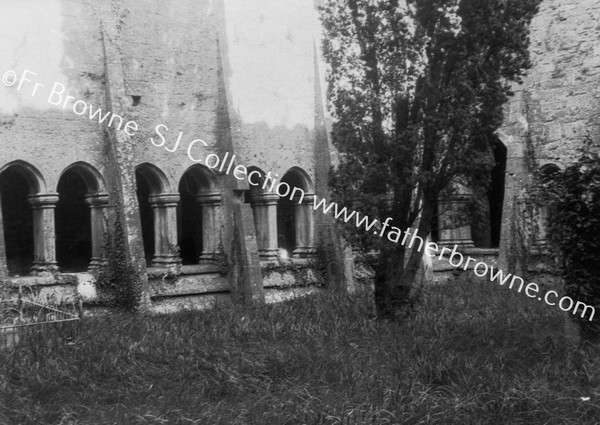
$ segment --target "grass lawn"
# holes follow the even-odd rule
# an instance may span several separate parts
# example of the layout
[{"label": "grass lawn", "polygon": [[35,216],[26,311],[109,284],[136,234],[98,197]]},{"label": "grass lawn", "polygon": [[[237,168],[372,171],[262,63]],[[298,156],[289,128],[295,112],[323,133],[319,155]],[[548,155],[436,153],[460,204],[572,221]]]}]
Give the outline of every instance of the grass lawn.
[{"label": "grass lawn", "polygon": [[455,424],[576,424],[600,422],[600,347],[590,345],[578,347],[570,345],[564,337],[564,317],[560,311],[488,282],[466,279],[449,285],[427,287],[417,312],[401,323],[382,323],[374,320],[370,293],[324,294],[253,309],[239,306],[169,315],[119,315],[85,320],[78,340],[69,345],[49,335],[41,342],[20,344],[13,352],[0,352],[0,424],[406,424],[426,423]]}]

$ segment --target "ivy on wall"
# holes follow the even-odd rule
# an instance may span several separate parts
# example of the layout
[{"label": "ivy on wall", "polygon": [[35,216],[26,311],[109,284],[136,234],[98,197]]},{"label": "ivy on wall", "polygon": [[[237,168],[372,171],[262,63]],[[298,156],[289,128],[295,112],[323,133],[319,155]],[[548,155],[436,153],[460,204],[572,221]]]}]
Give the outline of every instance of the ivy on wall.
[{"label": "ivy on wall", "polygon": [[[580,158],[564,170],[539,178],[539,190],[547,199],[549,211],[548,236],[559,256],[567,295],[574,299],[600,309],[600,163],[599,148],[588,139],[582,149]],[[583,337],[600,337],[600,326],[597,319],[591,322],[587,318],[579,321]]]},{"label": "ivy on wall", "polygon": [[141,279],[138,275],[128,259],[127,250],[125,243],[125,237],[118,212],[113,226],[114,232],[111,234],[105,231],[104,238],[104,252],[106,256],[106,263],[99,271],[96,277],[96,287],[98,288],[99,294],[110,306],[127,310],[136,310],[140,305],[142,296],[143,286]]}]

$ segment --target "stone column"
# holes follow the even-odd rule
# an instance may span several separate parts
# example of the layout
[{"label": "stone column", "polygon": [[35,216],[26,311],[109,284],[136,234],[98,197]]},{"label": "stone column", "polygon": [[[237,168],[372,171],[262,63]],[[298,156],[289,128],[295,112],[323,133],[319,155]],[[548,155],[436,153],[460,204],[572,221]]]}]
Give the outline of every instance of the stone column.
[{"label": "stone column", "polygon": [[439,228],[439,245],[452,246],[456,245],[461,248],[467,248],[474,247],[474,243],[472,239],[471,228],[467,206],[471,199],[472,195],[469,189],[462,184],[454,183],[454,190],[450,193],[441,197],[438,203],[439,212],[438,216]]},{"label": "stone column", "polygon": [[279,198],[278,194],[270,193],[262,193],[258,194],[253,194],[251,200],[254,213],[257,238],[259,255],[262,260],[274,259],[278,257],[277,224],[277,205]]},{"label": "stone column", "polygon": [[295,246],[296,246],[293,252],[293,258],[304,258],[314,253],[315,252],[314,239],[314,219],[313,215],[314,195],[305,195],[303,201],[295,206],[295,233],[296,237]]},{"label": "stone column", "polygon": [[106,231],[106,216],[109,200],[109,195],[105,193],[86,196],[85,200],[90,209],[91,231],[91,258],[88,270],[93,271],[103,266],[106,262],[106,258],[104,250],[104,239]]},{"label": "stone column", "polygon": [[180,198],[179,194],[161,194],[149,196],[149,201],[154,213],[154,235],[155,249],[154,256],[151,263],[152,267],[175,267],[181,264],[181,260],[177,250],[177,208]]},{"label": "stone column", "polygon": [[6,246],[4,234],[3,214],[2,210],[1,193],[0,194],[0,279],[6,278],[8,275],[7,261],[6,252]]},{"label": "stone column", "polygon": [[202,252],[199,258],[199,263],[209,263],[218,260],[219,254],[218,250],[219,242],[219,224],[220,209],[222,197],[221,193],[214,192],[210,193],[202,193],[196,196],[196,200],[201,209],[202,225]]},{"label": "stone column", "polygon": [[55,209],[59,198],[57,194],[40,194],[27,197],[32,206],[33,212],[34,254],[34,260],[32,269],[33,275],[43,276],[47,276],[58,271],[56,259]]}]

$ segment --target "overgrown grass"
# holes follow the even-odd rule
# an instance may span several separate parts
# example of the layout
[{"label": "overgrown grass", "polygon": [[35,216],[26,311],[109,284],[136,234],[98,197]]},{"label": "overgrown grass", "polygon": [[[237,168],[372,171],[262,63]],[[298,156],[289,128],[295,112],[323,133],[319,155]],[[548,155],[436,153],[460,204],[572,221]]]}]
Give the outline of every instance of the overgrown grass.
[{"label": "overgrown grass", "polygon": [[35,344],[21,344],[13,353],[0,353],[0,422],[8,424],[328,424],[405,424],[428,423],[453,424],[570,424],[593,423],[600,420],[600,365],[597,346],[573,347],[563,337],[564,316],[558,311],[480,279],[427,288],[416,314],[402,323],[375,322],[369,293],[349,295],[326,294],[254,309],[235,307],[196,313],[189,312],[164,316],[115,316],[85,320],[80,337],[71,346],[52,335]]}]

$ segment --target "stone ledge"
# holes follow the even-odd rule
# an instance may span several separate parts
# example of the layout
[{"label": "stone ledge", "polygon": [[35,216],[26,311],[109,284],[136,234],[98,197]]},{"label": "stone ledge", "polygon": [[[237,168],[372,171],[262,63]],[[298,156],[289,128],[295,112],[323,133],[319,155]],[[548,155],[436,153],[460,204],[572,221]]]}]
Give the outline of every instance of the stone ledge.
[{"label": "stone ledge", "polygon": [[[221,272],[219,266],[215,264],[200,264],[198,265],[182,265],[180,268],[179,275],[196,275],[217,273]],[[172,270],[166,268],[148,267],[147,270],[148,278],[150,279],[161,278],[166,275],[172,275]]]}]

